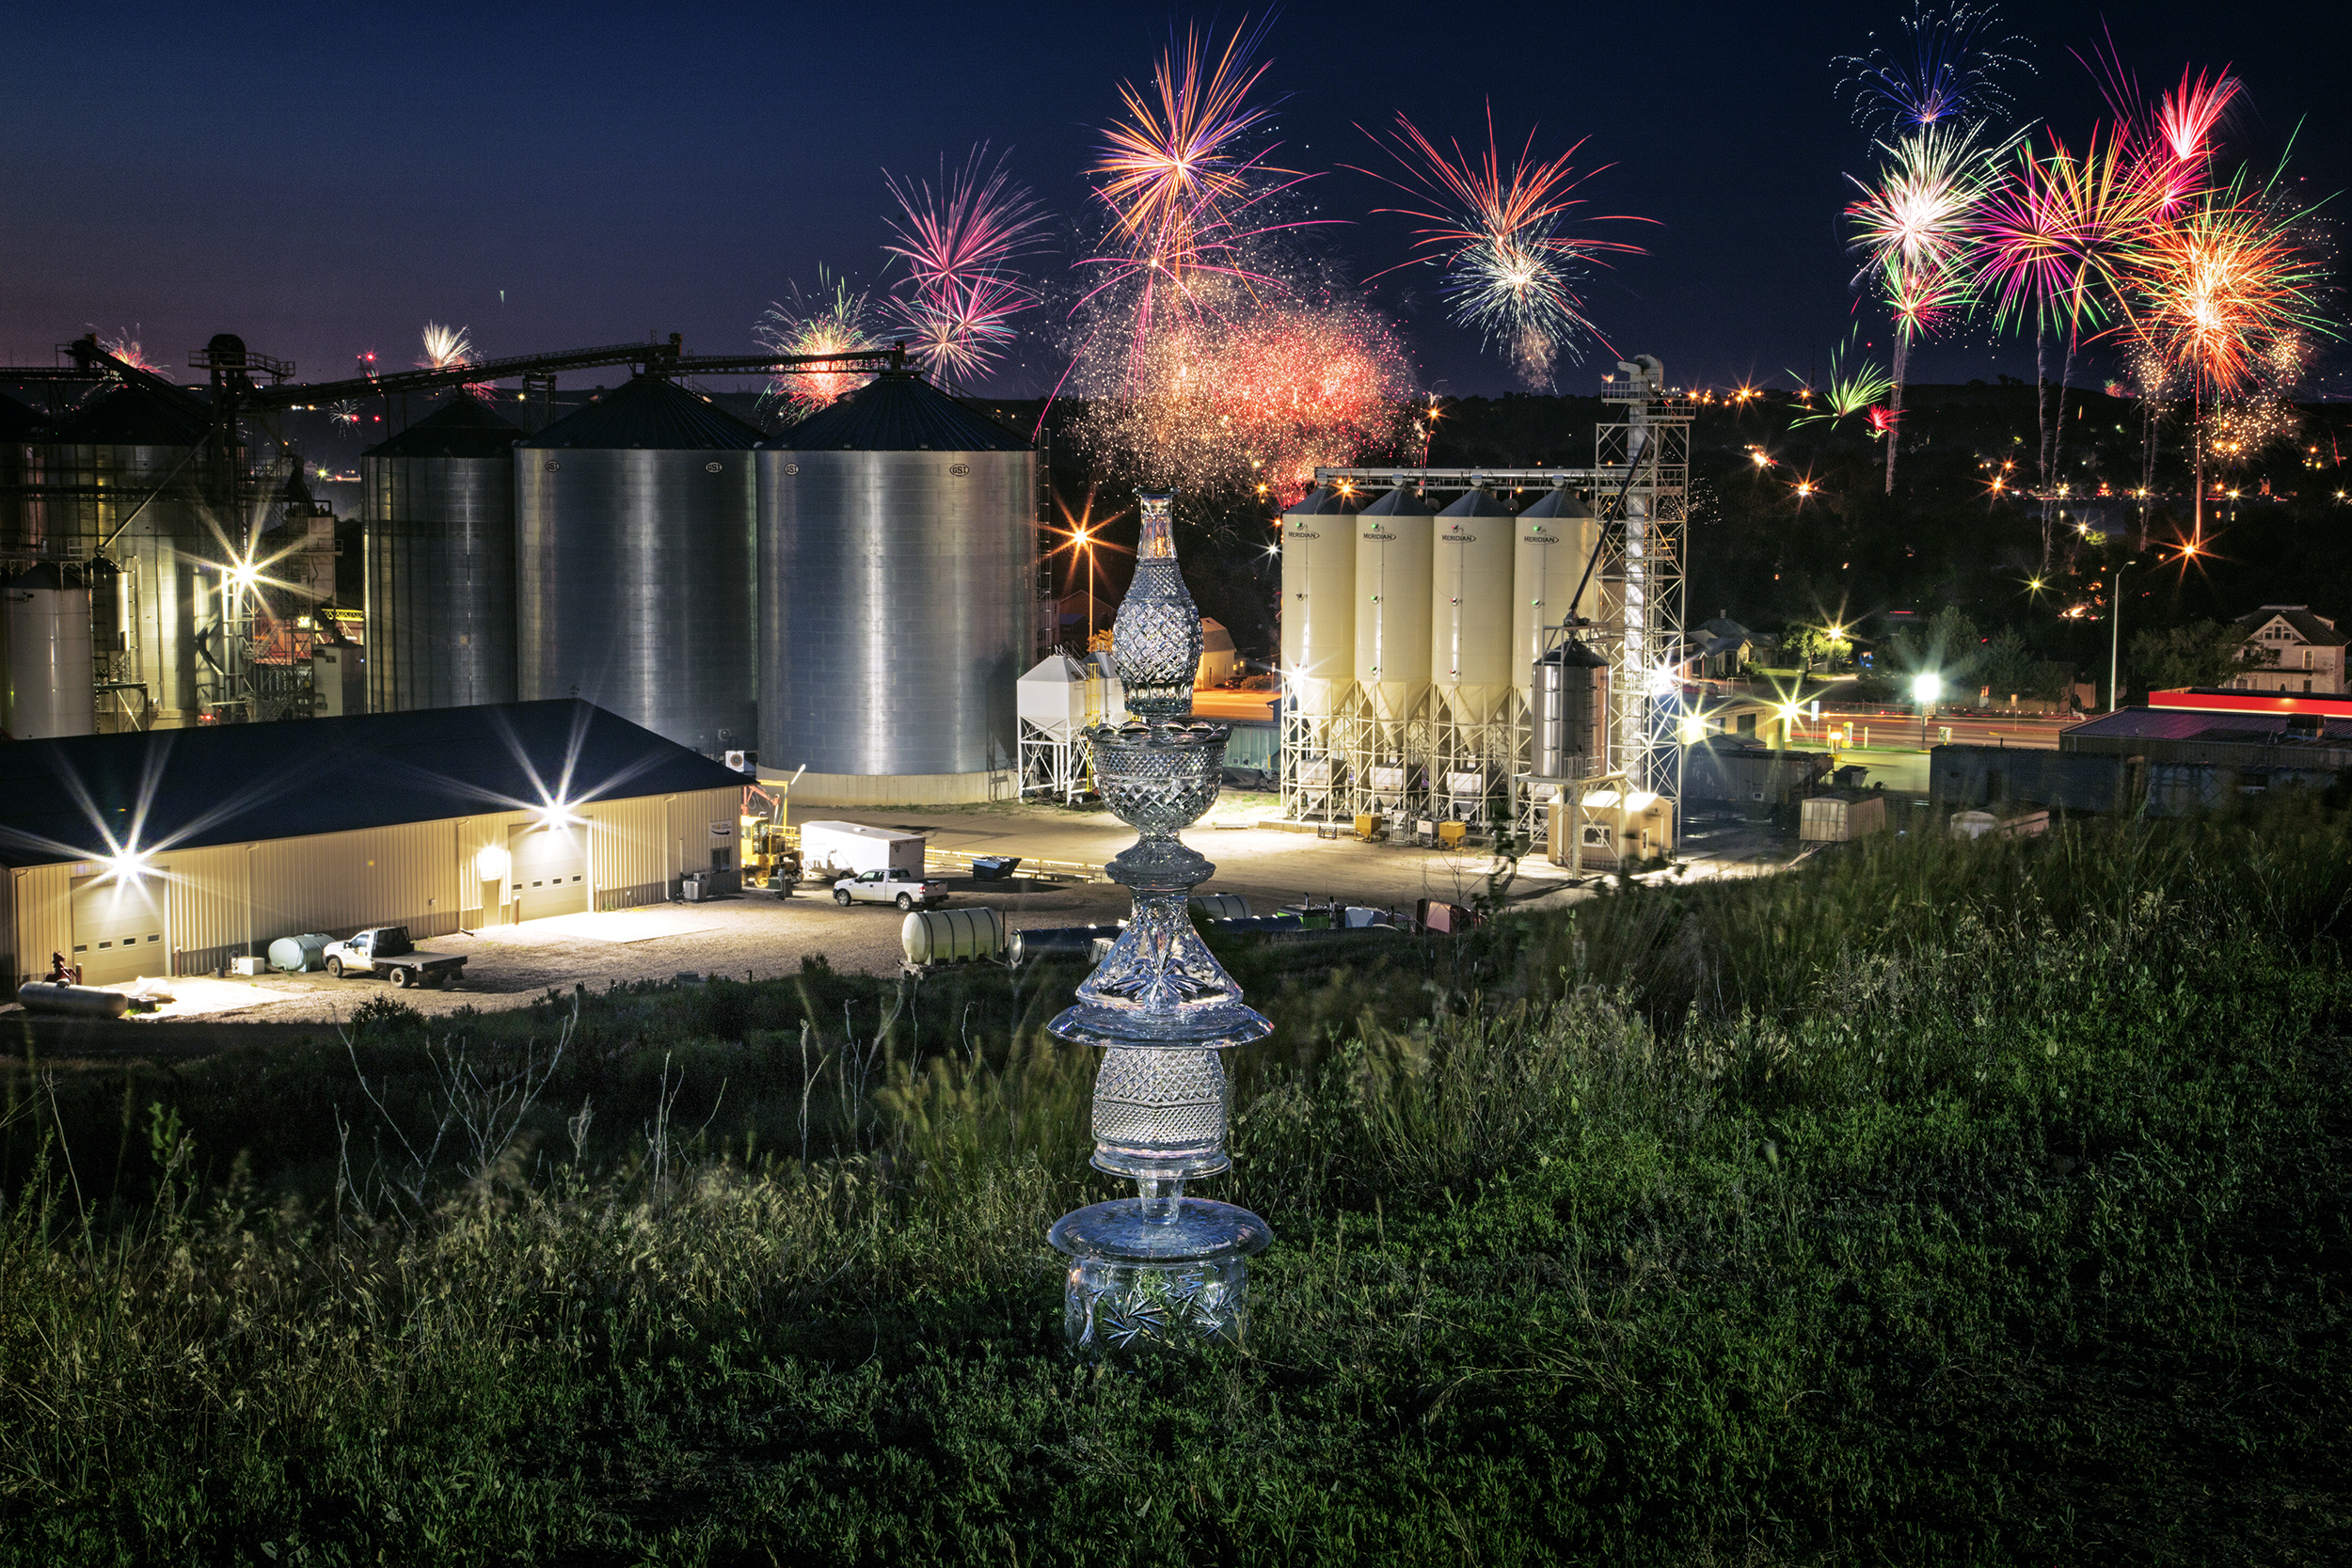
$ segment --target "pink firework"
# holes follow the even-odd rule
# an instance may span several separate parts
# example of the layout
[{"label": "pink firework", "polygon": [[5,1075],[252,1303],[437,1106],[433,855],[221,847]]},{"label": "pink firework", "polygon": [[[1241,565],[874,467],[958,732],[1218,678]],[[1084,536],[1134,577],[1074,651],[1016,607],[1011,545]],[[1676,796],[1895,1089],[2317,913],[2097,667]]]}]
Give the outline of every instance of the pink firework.
[{"label": "pink firework", "polygon": [[887,306],[888,315],[911,334],[911,341],[935,376],[970,376],[983,372],[1014,335],[1010,320],[1037,302],[1014,264],[1021,257],[1045,247],[1044,213],[1030,192],[1010,181],[1001,157],[991,166],[984,148],[975,148],[962,169],[950,176],[943,167],[939,187],[884,177],[903,216],[891,224],[894,241],[883,248],[902,262],[906,272]]}]

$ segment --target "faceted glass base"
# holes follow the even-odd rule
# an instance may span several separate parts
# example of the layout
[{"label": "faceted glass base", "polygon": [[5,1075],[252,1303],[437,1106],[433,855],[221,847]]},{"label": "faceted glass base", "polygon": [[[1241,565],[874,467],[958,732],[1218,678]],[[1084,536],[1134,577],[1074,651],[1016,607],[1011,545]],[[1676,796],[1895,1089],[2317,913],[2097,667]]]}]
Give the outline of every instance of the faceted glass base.
[{"label": "faceted glass base", "polygon": [[1092,1205],[1062,1216],[1049,1231],[1049,1243],[1073,1257],[1065,1291],[1065,1336],[1073,1352],[1101,1356],[1136,1349],[1186,1347],[1206,1340],[1239,1342],[1246,1325],[1246,1259],[1272,1243],[1272,1229],[1258,1215],[1231,1204],[1172,1196],[1172,1185],[1154,1200],[1128,1199]]},{"label": "faceted glass base", "polygon": [[1097,1357],[1193,1348],[1204,1342],[1239,1343],[1245,1332],[1247,1313],[1247,1259],[1233,1257],[1172,1265],[1094,1259],[1073,1259],[1065,1291],[1064,1332],[1068,1346],[1078,1354]]}]

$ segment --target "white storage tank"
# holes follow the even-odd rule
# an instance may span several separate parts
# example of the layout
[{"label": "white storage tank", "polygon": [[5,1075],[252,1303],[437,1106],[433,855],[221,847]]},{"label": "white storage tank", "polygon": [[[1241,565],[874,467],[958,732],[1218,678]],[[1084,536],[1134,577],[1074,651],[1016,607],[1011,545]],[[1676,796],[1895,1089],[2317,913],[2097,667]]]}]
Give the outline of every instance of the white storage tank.
[{"label": "white storage tank", "polygon": [[1286,690],[1305,716],[1327,716],[1339,712],[1354,677],[1357,547],[1355,534],[1356,498],[1339,487],[1327,485],[1313,490],[1284,515],[1281,524],[1281,663]]},{"label": "white storage tank", "polygon": [[983,906],[944,910],[909,911],[902,924],[901,940],[906,960],[911,964],[923,965],[993,958],[1005,952],[1007,931],[1002,912]]},{"label": "white storage tank", "polygon": [[1355,677],[1375,719],[1387,726],[1405,722],[1426,695],[1431,678],[1430,599],[1434,566],[1435,509],[1418,487],[1401,484],[1362,511],[1356,525]]},{"label": "white storage tank", "polygon": [[1600,567],[1593,563],[1590,582],[1584,580],[1599,531],[1592,508],[1565,485],[1549,492],[1521,512],[1515,531],[1513,610],[1510,623],[1512,680],[1525,694],[1529,689],[1534,663],[1545,654],[1545,633],[1574,612],[1586,620],[1603,620]]},{"label": "white storage tank", "polygon": [[1482,724],[1493,715],[1513,684],[1510,603],[1514,587],[1514,509],[1481,488],[1472,488],[1438,514],[1435,532],[1431,626],[1431,675],[1442,710],[1457,724]]},{"label": "white storage tank", "polygon": [[0,694],[0,726],[18,740],[93,734],[95,726],[91,594],[87,567],[45,562],[8,581],[0,591],[0,627],[5,629],[6,686]]}]

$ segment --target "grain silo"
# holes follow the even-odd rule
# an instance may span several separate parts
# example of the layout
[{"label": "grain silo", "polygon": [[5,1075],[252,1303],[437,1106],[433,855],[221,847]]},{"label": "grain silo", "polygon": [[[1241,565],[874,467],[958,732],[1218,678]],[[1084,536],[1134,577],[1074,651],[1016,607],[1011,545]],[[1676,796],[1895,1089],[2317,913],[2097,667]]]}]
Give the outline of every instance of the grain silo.
[{"label": "grain silo", "polygon": [[1600,567],[1592,558],[1599,526],[1590,507],[1573,491],[1564,486],[1552,490],[1521,512],[1516,532],[1510,658],[1513,683],[1524,695],[1530,690],[1534,665],[1547,651],[1547,633],[1573,614],[1591,621],[1602,620]]},{"label": "grain silo", "polygon": [[165,385],[142,381],[101,390],[56,426],[40,455],[42,471],[29,502],[39,513],[32,525],[53,554],[102,555],[120,568],[113,580],[118,603],[96,612],[100,625],[119,629],[96,653],[100,680],[109,697],[101,728],[177,727],[199,721],[204,678],[199,641],[208,635],[213,585],[205,574],[228,558],[229,545],[208,491],[214,481],[210,411],[200,399]]},{"label": "grain silo", "polygon": [[706,399],[655,376],[640,375],[515,447],[516,695],[520,701],[578,697],[706,755],[755,747],[756,721],[754,604],[755,486],[751,451],[761,433]]},{"label": "grain silo", "polygon": [[1356,498],[1334,484],[1310,490],[1281,519],[1281,591],[1280,627],[1281,669],[1286,691],[1299,714],[1311,721],[1336,715],[1349,705],[1354,679],[1356,600]]},{"label": "grain silo", "polygon": [[1361,512],[1356,529],[1355,677],[1380,733],[1384,749],[1393,752],[1402,742],[1397,728],[1412,721],[1425,703],[1431,677],[1430,599],[1434,563],[1435,509],[1418,486],[1401,484]]},{"label": "grain silo", "polygon": [[516,444],[525,433],[462,389],[425,418],[362,454],[368,707],[382,713],[516,701]]},{"label": "grain silo", "polygon": [[1436,524],[1430,624],[1432,681],[1443,718],[1456,726],[1483,725],[1496,713],[1512,687],[1510,602],[1513,590],[1514,509],[1481,488],[1471,488],[1439,513]]},{"label": "grain silo", "polygon": [[1036,456],[1029,443],[906,372],[887,372],[764,445],[759,454],[760,732],[763,768],[787,772],[805,767],[794,797],[817,803],[945,803],[1007,797],[1015,790],[1018,729],[1015,688],[1027,658],[1035,571]]}]

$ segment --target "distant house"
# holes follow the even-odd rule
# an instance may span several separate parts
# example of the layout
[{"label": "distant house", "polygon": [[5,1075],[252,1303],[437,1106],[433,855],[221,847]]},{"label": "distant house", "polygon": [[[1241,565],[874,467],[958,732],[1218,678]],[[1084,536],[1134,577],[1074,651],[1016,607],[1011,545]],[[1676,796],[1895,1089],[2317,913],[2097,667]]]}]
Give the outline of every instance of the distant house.
[{"label": "distant house", "polygon": [[2345,692],[2345,651],[2348,640],[2330,619],[2312,613],[2307,606],[2269,605],[2238,619],[2235,624],[2245,637],[2239,655],[2246,669],[2231,682],[2234,688],[2260,690],[2340,695]]},{"label": "distant house", "polygon": [[1695,662],[1692,673],[1698,678],[1724,679],[1738,676],[1745,666],[1761,658],[1775,645],[1776,639],[1756,634],[1724,615],[1704,622],[1691,632],[1686,652]]}]

